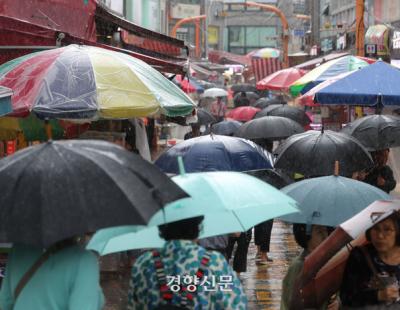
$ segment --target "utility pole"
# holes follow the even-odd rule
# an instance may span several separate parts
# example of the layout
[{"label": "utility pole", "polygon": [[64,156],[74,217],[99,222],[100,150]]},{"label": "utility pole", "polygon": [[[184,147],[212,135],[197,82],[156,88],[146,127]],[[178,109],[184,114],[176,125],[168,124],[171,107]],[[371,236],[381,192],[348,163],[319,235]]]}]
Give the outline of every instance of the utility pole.
[{"label": "utility pole", "polygon": [[365,56],[364,43],[365,36],[364,15],[364,0],[356,0],[356,52],[357,56]]}]

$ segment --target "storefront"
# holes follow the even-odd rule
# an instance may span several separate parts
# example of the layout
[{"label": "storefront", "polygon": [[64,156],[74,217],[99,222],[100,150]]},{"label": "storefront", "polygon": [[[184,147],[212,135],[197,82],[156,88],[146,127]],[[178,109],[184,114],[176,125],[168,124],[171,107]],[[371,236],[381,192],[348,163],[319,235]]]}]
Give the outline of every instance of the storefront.
[{"label": "storefront", "polygon": [[393,31],[391,46],[391,54],[390,52],[391,60],[391,64],[395,66],[400,68],[400,31]]},{"label": "storefront", "polygon": [[389,35],[390,31],[388,27],[384,25],[374,25],[369,27],[365,35],[365,53],[367,57],[381,58],[385,61],[389,61],[390,59]]}]

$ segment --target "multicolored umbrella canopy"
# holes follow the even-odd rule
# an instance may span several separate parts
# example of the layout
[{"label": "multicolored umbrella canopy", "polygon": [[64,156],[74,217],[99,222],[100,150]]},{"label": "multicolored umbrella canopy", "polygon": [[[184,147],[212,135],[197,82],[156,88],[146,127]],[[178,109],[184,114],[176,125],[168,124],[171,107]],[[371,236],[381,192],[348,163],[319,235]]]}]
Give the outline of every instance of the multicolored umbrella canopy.
[{"label": "multicolored umbrella canopy", "polygon": [[347,72],[340,74],[325,81],[312,88],[303,95],[298,98],[298,102],[303,105],[310,106],[320,106],[320,104],[316,103],[314,103],[315,94],[320,90],[328,86],[352,73],[354,71],[349,71],[351,72]]},{"label": "multicolored umbrella canopy", "polygon": [[195,105],[191,99],[174,84],[153,68],[140,60],[125,54],[95,47],[87,46],[70,45],[65,47],[31,54],[15,59],[0,66],[0,85],[10,88],[14,91],[12,98],[13,116],[26,116],[32,111],[42,118],[89,119],[107,118],[112,119],[121,119],[147,116],[160,113],[170,116],[186,115],[191,113]]},{"label": "multicolored umbrella canopy", "polygon": [[264,58],[276,58],[280,57],[280,52],[278,49],[272,48],[264,48],[254,51],[251,52],[247,54],[249,57]]},{"label": "multicolored umbrella canopy", "polygon": [[357,57],[353,56],[346,56],[339,58],[335,59],[322,64],[316,68],[312,70],[299,79],[290,86],[290,92],[293,96],[297,96],[301,93],[303,94],[320,83],[326,80],[336,76],[345,72],[353,71],[370,65],[366,61],[362,60]]}]

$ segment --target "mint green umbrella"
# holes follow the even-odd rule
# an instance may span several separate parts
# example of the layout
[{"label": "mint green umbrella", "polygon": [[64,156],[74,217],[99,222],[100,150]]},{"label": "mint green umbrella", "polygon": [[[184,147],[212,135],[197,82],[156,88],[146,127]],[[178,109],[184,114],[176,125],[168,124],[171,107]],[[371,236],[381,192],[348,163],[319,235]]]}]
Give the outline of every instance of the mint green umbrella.
[{"label": "mint green umbrella", "polygon": [[[247,230],[263,221],[288,214],[298,212],[295,201],[270,185],[256,178],[243,173],[235,172],[201,172],[181,175],[173,177],[172,180],[188,193],[192,197],[182,199],[166,205],[164,209],[157,212],[151,219],[146,230],[139,227],[118,228],[106,232],[100,231],[103,236],[97,237],[97,232],[94,237],[99,241],[89,243],[88,248],[98,251],[101,255],[125,250],[141,248],[151,248],[158,239],[158,231],[156,226],[167,223],[204,215],[203,228],[199,237],[202,238]],[[120,242],[126,242],[123,246]]]},{"label": "mint green umbrella", "polygon": [[165,241],[159,237],[158,228],[154,226],[150,227],[139,225],[132,225],[130,226],[121,226],[102,229],[95,233],[89,242],[86,248],[97,252],[102,255],[129,250],[145,248],[161,248]]}]

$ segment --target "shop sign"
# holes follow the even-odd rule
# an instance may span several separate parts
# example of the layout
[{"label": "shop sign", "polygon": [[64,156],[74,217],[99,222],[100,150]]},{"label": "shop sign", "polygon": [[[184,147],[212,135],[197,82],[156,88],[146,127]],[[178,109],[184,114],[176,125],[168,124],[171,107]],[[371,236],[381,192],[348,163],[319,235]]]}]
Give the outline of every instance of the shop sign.
[{"label": "shop sign", "polygon": [[392,49],[391,58],[398,59],[400,59],[400,31],[395,31],[393,32],[392,41]]},{"label": "shop sign", "polygon": [[7,141],[6,147],[6,151],[7,155],[11,155],[15,153],[16,151],[16,141],[14,140],[9,140],[11,141]]},{"label": "shop sign", "polygon": [[366,44],[365,47],[365,52],[366,56],[371,57],[376,57],[377,53],[377,45],[375,44]]},{"label": "shop sign", "polygon": [[175,19],[181,19],[189,17],[198,16],[200,15],[200,5],[180,4],[171,4],[171,17]]}]

